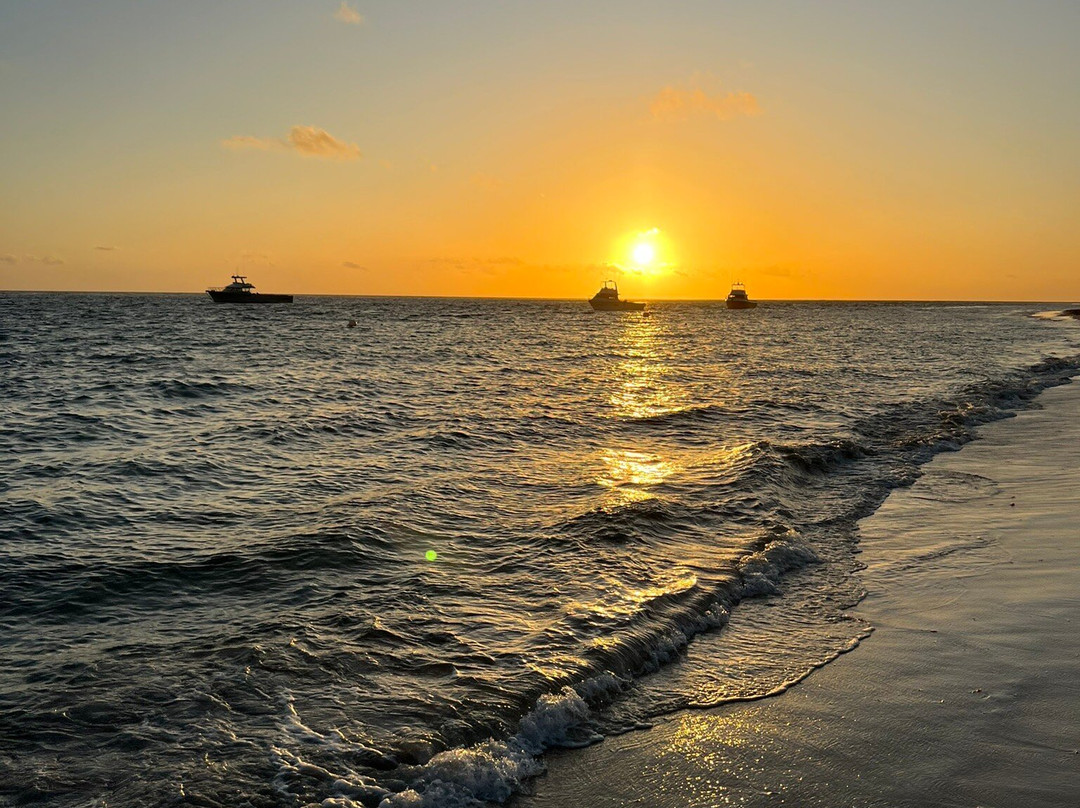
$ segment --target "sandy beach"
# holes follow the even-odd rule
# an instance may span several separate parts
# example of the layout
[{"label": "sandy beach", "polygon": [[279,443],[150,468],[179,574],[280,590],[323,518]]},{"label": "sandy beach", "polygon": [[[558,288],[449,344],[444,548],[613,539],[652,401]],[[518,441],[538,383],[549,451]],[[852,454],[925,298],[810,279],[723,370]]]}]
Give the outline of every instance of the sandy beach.
[{"label": "sandy beach", "polygon": [[955,452],[936,456],[912,488],[898,490],[860,526],[865,597],[853,612],[875,628],[869,639],[780,695],[760,701],[676,714],[650,730],[628,733],[584,750],[549,755],[547,775],[536,781],[533,794],[517,799],[517,807],[594,806],[1076,806],[1080,798],[1080,384],[1070,384],[1043,392],[1036,407],[979,429],[980,439]]}]

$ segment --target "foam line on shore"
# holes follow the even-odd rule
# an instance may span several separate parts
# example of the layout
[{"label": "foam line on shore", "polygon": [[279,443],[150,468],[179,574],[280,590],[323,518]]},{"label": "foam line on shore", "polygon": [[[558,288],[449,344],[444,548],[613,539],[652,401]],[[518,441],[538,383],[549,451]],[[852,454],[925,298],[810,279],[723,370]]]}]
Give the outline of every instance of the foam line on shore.
[{"label": "foam line on shore", "polygon": [[583,751],[549,754],[549,775],[536,782],[536,794],[517,799],[518,808],[581,804],[602,808],[638,801],[656,806],[815,804],[912,806],[934,804],[1073,805],[1080,748],[1080,689],[1074,663],[1080,652],[1080,600],[1080,489],[1080,384],[1046,390],[1031,410],[979,429],[979,439],[959,452],[935,457],[913,488],[895,491],[883,507],[861,523],[868,596],[853,612],[877,626],[871,638],[777,698],[677,714],[646,732],[629,733]]}]

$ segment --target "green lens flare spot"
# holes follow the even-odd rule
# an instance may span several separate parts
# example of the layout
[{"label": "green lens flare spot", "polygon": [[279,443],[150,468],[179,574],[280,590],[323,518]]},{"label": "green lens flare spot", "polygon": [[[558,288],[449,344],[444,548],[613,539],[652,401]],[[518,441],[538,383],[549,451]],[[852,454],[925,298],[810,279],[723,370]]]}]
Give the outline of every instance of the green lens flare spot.
[{"label": "green lens flare spot", "polygon": [[437,552],[433,550],[429,550],[425,553],[425,557],[427,561],[432,562],[436,561],[438,557]]}]

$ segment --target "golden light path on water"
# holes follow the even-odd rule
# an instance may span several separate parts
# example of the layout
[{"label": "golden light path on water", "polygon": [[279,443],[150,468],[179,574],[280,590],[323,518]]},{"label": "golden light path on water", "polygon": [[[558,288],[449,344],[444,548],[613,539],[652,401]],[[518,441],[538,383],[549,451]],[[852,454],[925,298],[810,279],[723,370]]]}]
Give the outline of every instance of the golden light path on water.
[{"label": "golden light path on water", "polygon": [[[629,315],[624,317],[624,329],[619,340],[621,358],[613,368],[611,389],[608,400],[614,418],[625,420],[641,420],[663,417],[690,410],[699,404],[686,384],[675,379],[679,368],[672,367],[671,357],[679,356],[682,350],[677,335],[670,334],[661,316],[644,317]],[[753,448],[749,443],[729,444],[719,442],[704,452],[693,454],[682,452],[680,460],[675,460],[655,444],[605,447],[600,453],[596,483],[609,490],[605,505],[615,506],[652,498],[651,489],[668,481],[673,475],[694,471],[697,466],[708,467],[712,474],[724,475],[737,465]],[[730,377],[730,372],[723,365],[713,364],[706,371],[714,377]]]},{"label": "golden light path on water", "polygon": [[[684,408],[689,398],[688,390],[670,380],[671,371],[664,358],[668,354],[667,335],[656,317],[626,316],[624,329],[619,341],[620,354],[624,357],[615,365],[609,401],[616,419],[642,419],[668,414]],[[670,460],[652,451],[609,446],[601,452],[601,471],[596,482],[610,491],[606,505],[615,506],[651,498],[650,487],[661,484],[680,469]]]},{"label": "golden light path on water", "polygon": [[[713,364],[687,372],[688,360],[676,334],[672,333],[662,316],[625,315],[616,348],[620,358],[613,363],[608,398],[612,417],[623,421],[638,421],[672,416],[704,405],[687,380],[703,372],[712,376],[729,377],[731,372],[722,365]],[[617,438],[598,451],[594,482],[604,490],[603,507],[612,511],[665,496],[659,492],[664,485],[703,476],[713,480],[735,479],[754,449],[754,443],[723,443],[690,451],[685,447],[674,453],[672,447],[638,433],[636,443],[629,447]],[[731,547],[719,553],[711,546],[692,543],[680,564],[673,565],[647,582],[632,586],[617,577],[598,574],[595,581],[597,597],[572,600],[565,605],[566,614],[582,619],[628,620],[658,599],[689,591],[699,584],[699,571],[722,568],[731,562]],[[596,636],[589,642],[594,648],[619,643],[615,632]]]},{"label": "golden light path on water", "polygon": [[626,326],[620,339],[619,348],[624,358],[619,361],[613,375],[615,382],[609,401],[615,411],[615,417],[637,419],[659,416],[684,409],[689,399],[689,390],[669,378],[671,370],[664,358],[674,350],[659,317],[626,316]]},{"label": "golden light path on water", "polygon": [[[612,366],[608,399],[612,417],[624,421],[658,418],[689,410],[695,405],[692,389],[677,379],[682,364],[672,359],[681,354],[676,336],[670,334],[661,317],[623,316],[623,329],[616,345],[620,358]],[[656,441],[632,445],[609,445],[598,451],[594,483],[606,490],[602,507],[612,510],[657,498],[656,489],[686,473],[700,469],[731,468],[749,447],[743,446],[730,448],[722,446],[697,453],[681,452],[678,459]],[[658,599],[689,591],[698,585],[698,575],[688,566],[677,564],[637,586],[630,586],[617,576],[597,575],[595,583],[597,597],[570,601],[565,606],[566,614],[580,619],[602,619],[619,623],[628,620]],[[613,632],[593,637],[589,644],[594,647],[618,644],[618,635]]]}]

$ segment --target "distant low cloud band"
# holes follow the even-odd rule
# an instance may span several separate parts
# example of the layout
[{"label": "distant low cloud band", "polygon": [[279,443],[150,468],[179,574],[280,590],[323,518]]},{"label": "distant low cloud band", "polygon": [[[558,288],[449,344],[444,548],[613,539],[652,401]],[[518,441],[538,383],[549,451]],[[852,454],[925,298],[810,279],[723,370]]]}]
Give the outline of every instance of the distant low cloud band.
[{"label": "distant low cloud band", "polygon": [[4,254],[0,256],[0,263],[9,265],[22,264],[40,264],[48,266],[59,266],[65,263],[64,259],[50,255],[41,256],[33,255],[25,255],[19,256],[11,254]]}]

